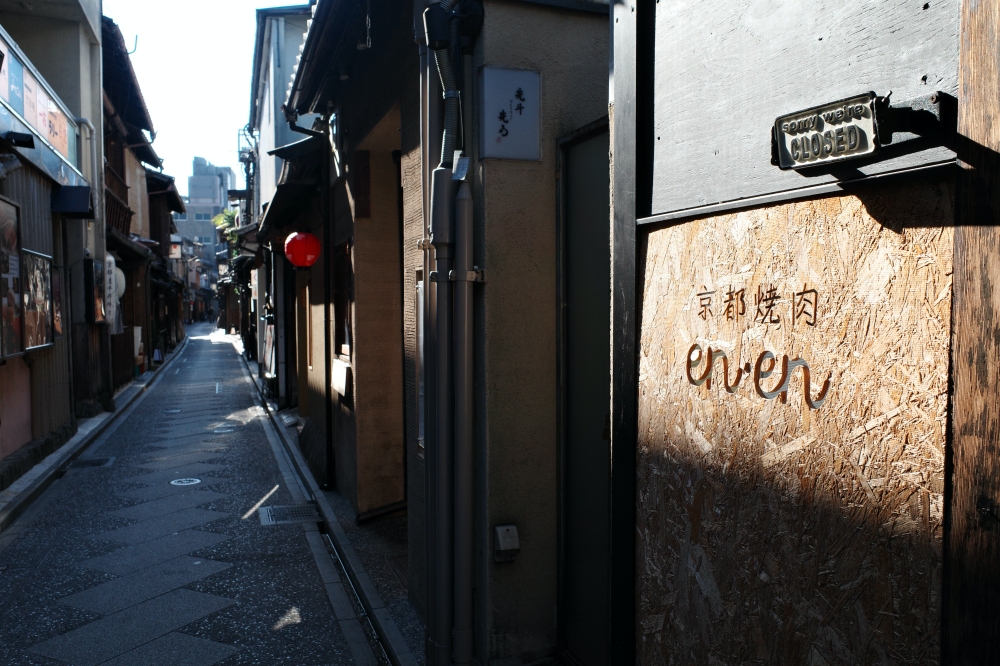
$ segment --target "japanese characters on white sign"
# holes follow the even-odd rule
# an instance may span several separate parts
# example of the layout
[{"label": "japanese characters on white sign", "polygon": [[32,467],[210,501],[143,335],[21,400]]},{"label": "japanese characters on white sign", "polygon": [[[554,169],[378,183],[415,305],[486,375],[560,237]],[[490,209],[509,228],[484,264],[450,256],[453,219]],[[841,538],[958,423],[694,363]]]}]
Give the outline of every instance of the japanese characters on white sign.
[{"label": "japanese characters on white sign", "polygon": [[482,147],[482,157],[522,160],[540,160],[539,130],[540,106],[540,77],[539,72],[493,68],[483,68]]}]

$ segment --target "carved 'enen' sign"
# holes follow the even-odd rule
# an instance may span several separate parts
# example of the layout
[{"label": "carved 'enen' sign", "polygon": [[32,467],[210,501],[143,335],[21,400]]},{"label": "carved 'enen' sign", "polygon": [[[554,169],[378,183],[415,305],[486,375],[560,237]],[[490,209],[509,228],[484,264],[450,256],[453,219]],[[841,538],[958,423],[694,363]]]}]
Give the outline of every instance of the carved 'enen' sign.
[{"label": "carved 'enen' sign", "polygon": [[874,110],[875,93],[862,95],[782,116],[775,120],[774,134],[776,138],[778,165],[781,169],[797,169],[866,156],[875,153],[879,146],[876,130]]}]

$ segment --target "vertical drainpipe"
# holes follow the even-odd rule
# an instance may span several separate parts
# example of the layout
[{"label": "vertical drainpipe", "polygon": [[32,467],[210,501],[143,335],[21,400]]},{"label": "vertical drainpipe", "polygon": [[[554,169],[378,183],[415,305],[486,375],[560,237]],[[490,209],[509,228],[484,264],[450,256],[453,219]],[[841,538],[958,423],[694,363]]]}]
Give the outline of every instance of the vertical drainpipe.
[{"label": "vertical drainpipe", "polygon": [[452,283],[448,280],[453,267],[454,185],[450,168],[441,165],[432,173],[431,225],[431,244],[435,251],[435,272],[432,277],[436,299],[435,384],[436,396],[434,454],[435,480],[434,492],[436,508],[434,519],[435,531],[435,616],[436,634],[430,637],[435,647],[438,665],[451,663],[452,645],[453,595],[453,544],[452,485],[453,463],[452,306]]},{"label": "vertical drainpipe", "polygon": [[473,344],[473,287],[475,283],[473,260],[473,201],[470,185],[464,181],[460,186],[456,202],[455,258],[453,279],[454,287],[454,385],[455,393],[454,434],[454,664],[470,664],[473,656],[474,495],[473,480],[474,473],[473,404],[474,361]]},{"label": "vertical drainpipe", "polygon": [[457,0],[444,0],[424,11],[425,31],[428,47],[432,50],[444,93],[444,117],[440,164],[431,174],[430,193],[431,244],[435,253],[434,289],[436,314],[435,369],[435,431],[432,443],[434,458],[434,545],[433,566],[435,570],[434,615],[429,642],[434,654],[431,664],[444,665],[452,663],[454,604],[454,561],[453,443],[452,310],[453,289],[450,278],[454,263],[454,208],[457,182],[452,179],[453,156],[458,142],[460,95],[453,69],[449,43],[455,34],[454,23],[446,18]]},{"label": "vertical drainpipe", "polygon": [[[334,221],[331,217],[330,163],[331,155],[328,141],[324,151],[325,156],[322,161],[320,190],[321,202],[321,213],[323,221],[323,241],[324,263],[323,267],[324,321],[324,369],[325,379],[324,383],[325,397],[325,474],[326,478],[325,489],[334,488],[334,450],[332,376],[332,353],[333,343],[332,338],[335,334],[332,324],[333,318],[331,311],[333,304],[332,273],[335,254],[332,245],[334,235],[331,231]],[[324,123],[324,132],[329,138],[329,123]]]},{"label": "vertical drainpipe", "polygon": [[436,523],[437,503],[435,494],[437,486],[436,456],[437,429],[435,416],[437,412],[436,367],[437,351],[437,295],[430,280],[435,258],[434,248],[430,244],[431,222],[431,178],[437,159],[435,146],[441,146],[442,124],[442,97],[440,80],[435,69],[434,59],[424,40],[423,12],[427,0],[416,0],[415,18],[420,22],[413,27],[420,43],[421,65],[421,170],[424,222],[421,244],[423,250],[424,316],[424,364],[421,369],[424,379],[424,588],[424,620],[427,627],[425,640],[427,665],[439,664],[436,638],[438,634],[437,615],[437,574],[436,559],[437,527]]}]

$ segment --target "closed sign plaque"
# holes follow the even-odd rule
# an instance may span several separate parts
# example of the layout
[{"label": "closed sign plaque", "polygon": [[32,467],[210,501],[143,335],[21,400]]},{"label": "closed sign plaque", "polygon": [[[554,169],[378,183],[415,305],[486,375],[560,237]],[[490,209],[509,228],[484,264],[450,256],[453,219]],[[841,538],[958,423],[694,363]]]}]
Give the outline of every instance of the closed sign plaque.
[{"label": "closed sign plaque", "polygon": [[872,92],[778,117],[775,122],[774,135],[776,139],[778,166],[782,169],[798,169],[867,156],[877,152],[879,145],[876,130],[874,108],[876,96]]}]

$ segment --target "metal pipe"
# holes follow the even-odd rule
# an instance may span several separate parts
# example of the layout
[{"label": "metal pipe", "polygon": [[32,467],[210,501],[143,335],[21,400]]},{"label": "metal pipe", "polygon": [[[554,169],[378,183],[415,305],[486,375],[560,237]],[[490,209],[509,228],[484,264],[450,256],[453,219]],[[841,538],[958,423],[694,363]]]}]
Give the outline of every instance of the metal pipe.
[{"label": "metal pipe", "polygon": [[473,286],[475,281],[473,259],[473,201],[470,184],[462,182],[457,196],[455,210],[454,310],[454,388],[455,392],[454,431],[454,664],[469,664],[473,657],[473,609],[474,523],[473,384],[474,380],[473,321]]},{"label": "metal pipe", "polygon": [[436,274],[433,282],[436,295],[436,319],[435,370],[436,408],[434,449],[435,459],[435,552],[434,560],[436,584],[435,615],[436,635],[431,635],[431,641],[435,646],[437,664],[447,664],[451,662],[453,614],[453,530],[452,495],[453,467],[452,322],[452,284],[449,279],[453,264],[454,240],[453,236],[455,183],[452,179],[451,169],[440,167],[434,170],[432,177],[431,221],[431,243],[435,251]]},{"label": "metal pipe", "polygon": [[440,98],[434,94],[437,86],[437,78],[432,75],[426,46],[421,44],[421,102],[422,122],[421,151],[423,226],[422,230],[424,303],[423,322],[424,365],[420,368],[424,381],[425,458],[424,477],[425,531],[424,535],[425,609],[425,619],[427,626],[426,661],[429,665],[437,663],[437,652],[433,637],[437,637],[436,610],[436,579],[435,554],[436,532],[434,518],[437,514],[435,497],[432,491],[436,486],[435,467],[436,463],[435,448],[436,435],[435,418],[437,401],[434,380],[436,328],[435,292],[431,289],[430,272],[433,262],[433,251],[425,242],[430,236],[431,167],[432,150],[431,142],[439,135],[436,131],[440,116],[439,110]]},{"label": "metal pipe", "polygon": [[99,208],[101,204],[101,194],[99,184],[97,147],[96,138],[96,129],[93,124],[88,118],[82,117],[73,118],[76,123],[84,125],[88,128],[89,136],[88,136],[91,146],[91,166],[90,183],[92,190],[92,204],[95,210],[95,217],[99,216]]},{"label": "metal pipe", "polygon": [[[433,50],[434,56],[444,93],[444,130],[441,149],[440,166],[452,166],[453,155],[456,148],[460,106],[460,93],[453,68],[451,56],[448,48]],[[457,0],[442,0],[440,4],[443,10],[450,12]],[[452,34],[457,36],[457,24],[452,21],[451,28]]]},{"label": "metal pipe", "polygon": [[[332,336],[334,335],[331,310],[333,304],[332,273],[335,254],[332,247],[333,234],[331,232],[332,225],[330,199],[330,157],[328,153],[326,159],[322,160],[320,192],[323,224],[323,241],[324,263],[323,267],[324,323],[324,340],[325,410],[325,489],[334,488],[334,443],[333,420],[332,371]],[[330,123],[323,123],[328,130]]]}]

